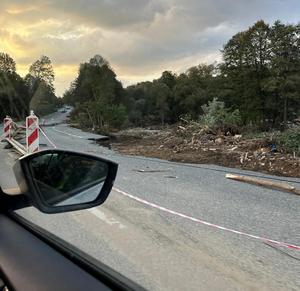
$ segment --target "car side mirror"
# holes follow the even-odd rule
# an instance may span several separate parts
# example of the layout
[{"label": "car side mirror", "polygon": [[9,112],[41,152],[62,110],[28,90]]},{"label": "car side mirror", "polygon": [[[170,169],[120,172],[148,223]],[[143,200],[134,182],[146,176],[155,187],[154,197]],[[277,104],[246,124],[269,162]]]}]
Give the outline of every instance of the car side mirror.
[{"label": "car side mirror", "polygon": [[34,206],[44,213],[56,213],[84,209],[94,207],[103,203],[109,195],[116,177],[118,166],[116,163],[91,155],[76,152],[54,149],[56,150],[46,150],[25,156],[19,159],[16,163],[13,168],[16,178],[22,193],[26,195]]}]

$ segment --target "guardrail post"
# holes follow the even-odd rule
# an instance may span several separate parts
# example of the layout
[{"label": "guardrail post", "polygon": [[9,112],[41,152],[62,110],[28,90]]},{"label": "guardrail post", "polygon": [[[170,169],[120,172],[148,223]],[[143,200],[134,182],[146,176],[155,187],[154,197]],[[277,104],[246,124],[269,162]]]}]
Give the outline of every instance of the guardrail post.
[{"label": "guardrail post", "polygon": [[27,153],[33,153],[39,150],[39,120],[37,116],[35,115],[33,111],[31,111],[29,116],[26,119],[26,141]]},{"label": "guardrail post", "polygon": [[12,119],[8,116],[5,117],[7,118],[4,118],[3,136],[3,138],[11,139],[11,133],[12,123]]}]

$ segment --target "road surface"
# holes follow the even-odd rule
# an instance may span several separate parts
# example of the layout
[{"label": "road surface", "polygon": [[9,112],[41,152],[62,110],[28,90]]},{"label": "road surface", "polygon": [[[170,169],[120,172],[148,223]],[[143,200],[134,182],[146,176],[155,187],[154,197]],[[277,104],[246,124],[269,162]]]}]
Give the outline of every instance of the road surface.
[{"label": "road surface", "polygon": [[[226,179],[225,173],[235,173],[262,176],[271,179],[287,180],[300,188],[300,179],[276,177],[252,172],[209,165],[194,165],[174,163],[150,158],[125,156],[99,146],[92,140],[100,136],[72,128],[63,123],[67,114],[56,113],[46,119],[46,124],[53,124],[53,120],[60,124],[45,127],[46,134],[58,147],[91,153],[120,163],[115,188],[143,200],[137,201],[114,190],[103,205],[93,209],[63,214],[50,215],[42,214],[33,208],[21,209],[18,213],[73,244],[99,260],[150,290],[300,290],[300,251],[269,245],[263,242],[230,232],[203,225],[196,220],[199,219],[231,229],[300,246],[300,197],[280,191],[271,190]],[[0,155],[1,167],[0,181],[10,185],[15,183],[7,167],[13,163],[14,155],[1,145]],[[146,205],[147,201],[156,205]]]}]

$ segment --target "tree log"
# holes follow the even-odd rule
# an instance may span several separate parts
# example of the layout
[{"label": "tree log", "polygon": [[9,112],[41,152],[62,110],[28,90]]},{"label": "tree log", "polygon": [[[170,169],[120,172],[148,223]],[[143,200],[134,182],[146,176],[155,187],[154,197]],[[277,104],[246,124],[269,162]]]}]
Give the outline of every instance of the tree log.
[{"label": "tree log", "polygon": [[247,176],[236,175],[230,174],[226,174],[226,178],[231,179],[238,181],[249,183],[256,185],[280,190],[287,191],[294,194],[299,195],[300,195],[300,190],[293,186],[285,183],[281,183],[268,180],[265,180]]}]

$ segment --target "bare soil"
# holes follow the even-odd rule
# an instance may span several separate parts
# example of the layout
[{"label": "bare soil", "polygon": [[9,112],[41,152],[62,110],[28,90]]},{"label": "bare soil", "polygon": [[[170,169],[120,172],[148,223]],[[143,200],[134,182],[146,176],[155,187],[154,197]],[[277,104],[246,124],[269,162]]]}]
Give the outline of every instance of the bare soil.
[{"label": "bare soil", "polygon": [[281,149],[275,148],[266,139],[260,138],[253,139],[245,138],[241,135],[235,135],[219,133],[213,133],[205,129],[196,129],[191,126],[185,127],[179,125],[174,127],[162,130],[138,129],[132,129],[120,132],[114,135],[111,146],[116,151],[129,155],[138,155],[163,159],[171,161],[190,163],[211,164],[256,171],[277,175],[293,177],[300,177],[300,158],[292,154],[284,153]]}]

